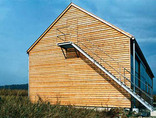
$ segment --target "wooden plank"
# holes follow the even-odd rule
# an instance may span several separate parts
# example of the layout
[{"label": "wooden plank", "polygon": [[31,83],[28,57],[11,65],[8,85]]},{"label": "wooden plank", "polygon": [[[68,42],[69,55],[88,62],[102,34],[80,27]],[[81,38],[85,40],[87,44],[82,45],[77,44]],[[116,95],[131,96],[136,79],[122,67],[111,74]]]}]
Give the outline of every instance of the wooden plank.
[{"label": "wooden plank", "polygon": [[[120,64],[130,70],[130,41],[128,37],[117,31],[105,24],[79,10],[72,6],[61,18],[44,36],[36,46],[30,51],[29,56],[29,86],[30,100],[34,101],[38,100],[37,95],[41,96],[42,99],[49,101],[53,104],[57,102],[58,98],[62,105],[73,104],[79,106],[100,106],[108,107],[106,106],[117,107],[131,107],[130,95],[112,80],[106,74],[102,72],[93,64],[81,54],[79,58],[77,58],[76,53],[71,51],[67,52],[67,56],[71,57],[65,60],[60,48],[56,44],[62,41],[56,37],[61,34],[59,31],[55,31],[59,28],[62,28],[61,31],[65,33],[70,33],[71,36],[66,37],[66,41],[71,41],[76,43],[78,41],[82,42],[89,48],[102,58],[109,62],[115,69],[119,70],[119,67],[117,63],[112,61],[108,56],[101,51],[93,50],[93,48],[99,47],[116,60]],[[115,76],[120,77],[117,73],[107,65],[101,62],[101,64],[114,74]],[[81,48],[98,61],[100,60],[84,47],[81,44]],[[95,47],[86,41],[90,40],[94,43]],[[126,76],[130,78],[130,74],[127,73]],[[130,83],[126,82],[129,87]],[[62,27],[67,27],[63,29]],[[122,81],[124,79],[121,77]]]}]

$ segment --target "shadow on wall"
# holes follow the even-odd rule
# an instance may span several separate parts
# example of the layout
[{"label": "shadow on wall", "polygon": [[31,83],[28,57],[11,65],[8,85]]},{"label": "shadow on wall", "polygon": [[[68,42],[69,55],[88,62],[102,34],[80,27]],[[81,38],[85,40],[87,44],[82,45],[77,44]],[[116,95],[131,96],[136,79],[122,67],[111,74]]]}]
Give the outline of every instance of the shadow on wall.
[{"label": "shadow on wall", "polygon": [[115,88],[123,95],[128,99],[131,100],[131,98],[129,94],[127,94],[127,91],[126,91],[119,85],[107,75],[100,69],[94,64],[79,52],[77,51],[73,48],[70,48],[66,50],[65,54],[67,58],[67,59],[74,58],[78,58],[79,57],[93,69],[101,76],[102,76],[102,78],[106,80],[108,82]]},{"label": "shadow on wall", "polygon": [[93,69],[101,76],[103,77],[103,79],[110,83],[114,88],[115,88],[123,95],[128,99],[131,100],[131,98],[130,94],[127,94],[127,91],[126,91],[119,85],[107,75],[100,69],[94,64],[84,56],[81,54],[80,53],[80,58],[86,63]]}]

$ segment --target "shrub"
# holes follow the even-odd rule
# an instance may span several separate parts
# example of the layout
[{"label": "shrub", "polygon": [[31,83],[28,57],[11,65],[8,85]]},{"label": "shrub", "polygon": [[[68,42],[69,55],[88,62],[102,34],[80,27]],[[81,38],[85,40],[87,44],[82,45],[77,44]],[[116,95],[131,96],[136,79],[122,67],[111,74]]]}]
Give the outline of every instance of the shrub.
[{"label": "shrub", "polygon": [[0,89],[0,96],[28,96],[28,91],[26,90],[18,90],[4,89]]},{"label": "shrub", "polygon": [[[22,92],[15,90],[17,91],[5,90],[1,90],[0,93],[1,97],[0,102],[0,117],[16,118],[20,117],[24,118],[22,117],[42,118],[40,117],[47,118],[51,117],[54,118],[105,118],[103,117],[111,118],[115,117],[116,118],[122,116],[120,117],[125,118],[126,116],[124,109],[118,108],[113,108],[109,110],[98,111],[94,109],[79,108],[75,108],[75,107],[70,105],[66,106],[62,106],[58,104],[52,105],[48,102],[43,102],[43,101],[39,99],[39,101],[35,103],[32,103],[26,95],[27,92],[25,91],[20,91]],[[8,93],[5,93],[6,92]],[[7,96],[4,96],[5,95]]]}]

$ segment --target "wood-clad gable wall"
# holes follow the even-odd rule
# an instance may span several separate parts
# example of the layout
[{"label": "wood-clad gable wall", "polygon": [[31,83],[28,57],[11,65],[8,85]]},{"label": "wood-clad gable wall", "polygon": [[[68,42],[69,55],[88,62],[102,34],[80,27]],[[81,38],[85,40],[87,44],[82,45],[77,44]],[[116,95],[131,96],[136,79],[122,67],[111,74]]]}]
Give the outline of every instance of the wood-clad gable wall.
[{"label": "wood-clad gable wall", "polygon": [[[69,9],[56,23],[46,34],[33,48],[29,53],[29,94],[32,101],[36,101],[39,95],[43,100],[46,100],[54,104],[57,102],[61,102],[61,105],[66,105],[70,104],[80,106],[87,106],[110,107],[131,107],[130,95],[118,85],[110,78],[86,58],[78,52],[79,58],[76,56],[75,50],[69,49],[66,53],[67,59],[65,59],[60,47],[57,46],[57,43],[71,41],[77,44],[91,56],[98,61],[101,61],[93,53],[93,52],[100,56],[101,58],[106,60],[112,66],[117,70],[119,70],[119,66],[121,65],[130,71],[130,39],[126,36],[120,32],[116,30],[78,9],[73,6],[72,5]],[[116,76],[121,77],[116,72],[105,63],[103,62],[100,63]],[[115,59],[118,63],[114,62],[109,58],[111,57]],[[126,73],[126,77],[130,78],[130,74]],[[120,70],[121,74],[125,71]],[[131,85],[127,82],[126,82],[129,87]],[[104,53],[107,53],[110,57],[109,57]],[[97,47],[101,49],[96,50]],[[92,43],[88,42],[91,41]]]}]

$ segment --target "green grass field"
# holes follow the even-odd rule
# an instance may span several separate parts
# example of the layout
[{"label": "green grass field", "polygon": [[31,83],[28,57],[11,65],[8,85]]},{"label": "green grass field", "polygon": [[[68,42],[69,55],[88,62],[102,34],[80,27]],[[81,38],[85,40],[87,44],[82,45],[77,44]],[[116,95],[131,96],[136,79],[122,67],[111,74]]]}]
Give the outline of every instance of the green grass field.
[{"label": "green grass field", "polygon": [[130,112],[125,112],[123,109],[119,108],[112,108],[110,111],[106,110],[102,111],[98,111],[94,109],[79,108],[75,108],[75,107],[70,105],[68,106],[61,106],[58,104],[52,105],[47,102],[45,102],[39,101],[35,103],[31,103],[31,102],[27,96],[27,94],[28,94],[26,90],[0,90],[0,118],[28,118],[26,117],[33,118],[50,118],[48,117],[55,118],[106,118],[104,117],[110,118],[122,116],[120,117],[125,118],[133,114]]}]

